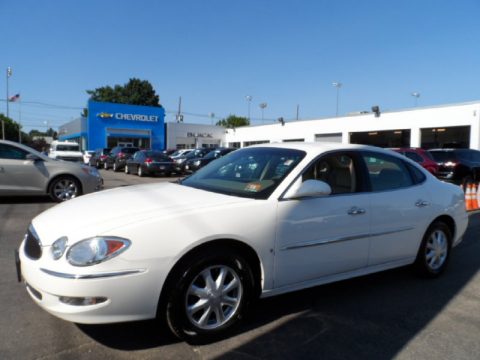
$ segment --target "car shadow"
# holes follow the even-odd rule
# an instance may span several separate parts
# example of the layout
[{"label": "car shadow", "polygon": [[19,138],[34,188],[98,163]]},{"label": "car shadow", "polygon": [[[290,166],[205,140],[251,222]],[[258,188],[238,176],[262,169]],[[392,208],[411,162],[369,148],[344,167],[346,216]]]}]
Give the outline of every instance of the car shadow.
[{"label": "car shadow", "polygon": [[4,197],[0,196],[0,204],[27,204],[46,203],[50,203],[54,204],[54,202],[47,196],[18,196],[12,197],[8,196]]},{"label": "car shadow", "polygon": [[149,349],[161,346],[173,344],[180,341],[170,333],[166,325],[156,320],[147,320],[145,321],[139,321],[123,323],[94,325],[75,324],[81,331],[96,341],[108,347],[120,350],[128,351],[133,350]]},{"label": "car shadow", "polygon": [[[480,268],[477,255],[480,251],[480,244],[477,240],[480,230],[480,214],[470,215],[470,225],[462,243],[454,249],[446,273],[436,279],[428,279],[417,276],[411,267],[405,267],[278,296],[259,300],[250,310],[249,314],[230,337],[204,347],[220,351],[216,358],[240,359],[249,358],[275,358],[286,359],[309,358],[344,359],[391,359],[421,332],[469,282]],[[179,341],[155,320],[108,325],[77,325],[83,332],[100,343],[114,349],[131,350],[147,349],[175,343]]]}]

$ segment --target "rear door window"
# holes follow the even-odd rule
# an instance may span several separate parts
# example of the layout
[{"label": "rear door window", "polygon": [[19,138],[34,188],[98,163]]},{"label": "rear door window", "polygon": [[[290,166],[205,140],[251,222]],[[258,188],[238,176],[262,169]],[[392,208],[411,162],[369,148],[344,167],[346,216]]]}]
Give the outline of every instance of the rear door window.
[{"label": "rear door window", "polygon": [[393,190],[412,186],[414,182],[405,162],[398,158],[383,154],[372,153],[368,152],[369,153],[364,153],[363,158],[366,166],[368,178],[369,178],[372,191],[382,191]]}]

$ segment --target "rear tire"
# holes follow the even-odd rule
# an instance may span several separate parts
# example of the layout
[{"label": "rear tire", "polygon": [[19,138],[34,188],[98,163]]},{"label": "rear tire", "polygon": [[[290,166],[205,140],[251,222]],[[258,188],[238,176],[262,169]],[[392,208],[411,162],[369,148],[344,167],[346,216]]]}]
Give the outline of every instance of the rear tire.
[{"label": "rear tire", "polygon": [[170,282],[171,286],[167,288],[166,319],[171,331],[178,337],[188,342],[197,344],[212,341],[225,336],[240,321],[253,298],[254,280],[253,274],[248,263],[241,255],[227,248],[223,248],[213,251],[203,251],[188,259],[178,270]]},{"label": "rear tire", "polygon": [[108,164],[105,160],[104,165],[104,169],[107,170],[109,169]]},{"label": "rear tire", "polygon": [[119,170],[118,166],[116,162],[115,163],[114,161],[113,166],[112,168],[114,172],[118,172]]},{"label": "rear tire", "polygon": [[414,265],[419,273],[424,276],[433,278],[438,276],[445,271],[450,255],[452,240],[451,232],[448,226],[442,221],[435,221],[429,227],[423,239]]},{"label": "rear tire", "polygon": [[137,169],[137,174],[139,177],[143,177],[144,175],[144,173],[140,164]]},{"label": "rear tire", "polygon": [[125,165],[125,174],[129,174],[130,173],[129,170],[128,165]]}]

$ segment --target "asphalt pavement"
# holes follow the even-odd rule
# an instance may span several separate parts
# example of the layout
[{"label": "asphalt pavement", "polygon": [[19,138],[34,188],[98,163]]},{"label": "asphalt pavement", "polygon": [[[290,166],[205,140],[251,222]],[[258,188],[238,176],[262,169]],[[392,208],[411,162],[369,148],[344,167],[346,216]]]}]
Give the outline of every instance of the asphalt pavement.
[{"label": "asphalt pavement", "polygon": [[[247,359],[465,359],[480,359],[480,216],[478,212],[470,215],[470,223],[463,242],[454,250],[446,274],[435,280],[419,278],[407,267],[266,299],[259,301],[232,337],[209,345],[192,346],[173,338],[161,324],[151,321],[105,325],[78,325],[55,318],[39,308],[27,294],[23,285],[17,282],[13,253],[18,246],[29,223],[34,216],[54,205],[46,198],[0,198],[0,355],[0,359]],[[172,178],[145,178],[102,170],[106,188],[156,181],[172,181]]]}]

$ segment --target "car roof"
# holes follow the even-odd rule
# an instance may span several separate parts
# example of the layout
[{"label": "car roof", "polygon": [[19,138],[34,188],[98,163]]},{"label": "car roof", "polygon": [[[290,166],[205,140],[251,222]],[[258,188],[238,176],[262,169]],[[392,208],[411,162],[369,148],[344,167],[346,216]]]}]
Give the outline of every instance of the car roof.
[{"label": "car roof", "polygon": [[391,154],[393,152],[390,150],[381,148],[368,145],[350,144],[337,143],[329,142],[288,142],[284,143],[268,143],[249,146],[249,148],[257,148],[261,147],[276,148],[292,149],[301,150],[308,152],[324,152],[334,150],[365,150],[378,151]]}]

